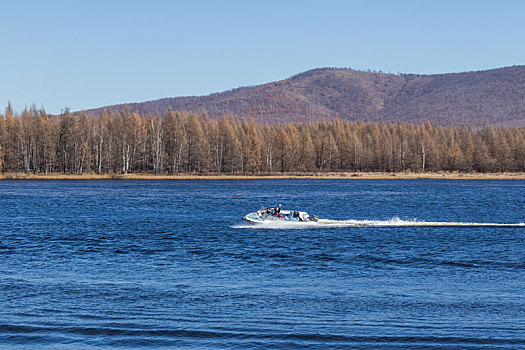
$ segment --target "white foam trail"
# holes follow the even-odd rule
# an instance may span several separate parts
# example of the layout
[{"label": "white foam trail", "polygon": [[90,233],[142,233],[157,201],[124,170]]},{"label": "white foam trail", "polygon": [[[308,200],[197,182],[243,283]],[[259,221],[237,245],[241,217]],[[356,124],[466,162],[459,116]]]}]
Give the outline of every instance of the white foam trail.
[{"label": "white foam trail", "polygon": [[389,220],[345,220],[341,221],[337,220],[321,219],[319,220],[319,224],[323,226],[343,226],[388,227],[424,226],[467,226],[490,227],[525,227],[525,223],[490,223],[468,222],[435,222],[412,220],[404,220],[397,218],[393,218]]},{"label": "white foam trail", "polygon": [[525,227],[525,223],[490,223],[468,222],[435,222],[412,220],[405,220],[395,217],[389,220],[341,220],[321,219],[317,222],[298,222],[276,221],[271,221],[260,224],[244,224],[230,226],[234,228],[275,229],[293,229],[312,228],[317,227],[321,228],[332,227],[411,227],[418,226],[441,227]]}]

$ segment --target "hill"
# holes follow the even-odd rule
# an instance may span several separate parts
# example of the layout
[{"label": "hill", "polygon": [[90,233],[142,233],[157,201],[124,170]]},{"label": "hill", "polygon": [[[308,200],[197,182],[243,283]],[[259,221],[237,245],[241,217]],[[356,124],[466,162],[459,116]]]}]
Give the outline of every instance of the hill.
[{"label": "hill", "polygon": [[498,69],[470,72],[427,75],[404,74],[399,75],[359,71],[348,69],[320,68],[301,73],[284,80],[251,87],[244,87],[200,97],[183,97],[167,98],[139,103],[128,103],[87,110],[90,115],[98,114],[105,108],[117,111],[127,108],[132,112],[161,115],[170,110],[197,112],[206,111],[211,118],[229,114],[266,123],[306,121],[318,121],[340,119],[353,121],[400,122],[418,124],[428,121],[435,125],[480,127],[486,125],[501,127],[525,127],[525,66],[513,66]]}]

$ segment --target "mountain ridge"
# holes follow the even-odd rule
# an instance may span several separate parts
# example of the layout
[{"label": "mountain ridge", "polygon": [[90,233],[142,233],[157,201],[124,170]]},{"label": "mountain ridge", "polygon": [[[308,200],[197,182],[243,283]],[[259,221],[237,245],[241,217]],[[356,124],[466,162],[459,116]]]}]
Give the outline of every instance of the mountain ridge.
[{"label": "mountain ridge", "polygon": [[296,74],[286,79],[253,86],[246,86],[202,96],[168,97],[150,101],[120,104],[81,111],[93,115],[99,114],[105,109],[116,111],[127,110],[144,114],[162,115],[170,110],[197,113],[206,112],[212,119],[227,114],[266,123],[322,121],[339,119],[353,121],[357,120],[392,123],[399,122],[418,124],[428,121],[435,125],[480,127],[487,125],[502,127],[525,127],[525,65],[518,65],[487,70],[453,73],[431,74],[398,74],[359,71],[346,68],[317,68]]}]

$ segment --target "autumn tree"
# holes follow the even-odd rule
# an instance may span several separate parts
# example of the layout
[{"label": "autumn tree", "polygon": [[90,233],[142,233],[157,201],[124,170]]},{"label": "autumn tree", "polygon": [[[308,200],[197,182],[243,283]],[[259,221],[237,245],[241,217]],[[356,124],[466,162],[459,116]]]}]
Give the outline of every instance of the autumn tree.
[{"label": "autumn tree", "polygon": [[14,116],[13,110],[9,102],[5,110],[5,135],[3,145],[4,151],[4,162],[5,160],[4,169],[6,171],[20,171],[19,166],[18,158],[19,160],[18,143],[18,130],[16,126],[16,122]]},{"label": "autumn tree", "polygon": [[277,132],[276,137],[274,141],[276,158],[279,163],[279,171],[284,172],[289,170],[290,160],[292,156],[292,145],[290,139],[285,131],[283,127],[280,127]]},{"label": "autumn tree", "polygon": [[92,133],[90,140],[91,140],[91,153],[93,157],[94,166],[96,173],[101,174],[109,169],[109,157],[107,156],[108,142],[110,137],[108,127],[109,120],[111,117],[107,111],[103,110],[99,117],[94,120],[93,127],[91,131]]},{"label": "autumn tree", "polygon": [[258,134],[255,124],[252,122],[245,124],[246,132],[247,149],[246,164],[246,171],[254,173],[259,171],[262,163],[261,154],[261,141]]},{"label": "autumn tree", "polygon": [[[183,163],[183,155],[187,142],[187,136],[185,133],[184,122],[187,117],[179,113],[171,112],[169,111],[162,122],[162,127],[165,138],[165,149],[167,165],[170,173],[177,174],[182,171]],[[150,128],[150,132],[154,129]]]},{"label": "autumn tree", "polygon": [[152,164],[154,174],[158,174],[164,171],[163,167],[164,163],[164,141],[165,143],[163,124],[158,117],[149,116],[147,120],[149,139],[149,144],[150,156]]},{"label": "autumn tree", "polygon": [[219,172],[235,172],[236,169],[237,159],[240,152],[241,145],[234,132],[231,118],[228,116],[224,116],[219,120],[218,127],[218,137],[216,146],[216,152],[215,156],[217,157],[216,164],[217,162]]},{"label": "autumn tree", "polygon": [[3,173],[4,171],[3,166],[4,160],[4,156],[2,144],[4,143],[5,135],[6,135],[5,126],[5,120],[3,115],[1,113],[0,116],[0,173]]},{"label": "autumn tree", "polygon": [[204,132],[202,125],[202,121],[207,119],[202,115],[202,119],[196,115],[186,115],[184,119],[184,130],[185,130],[187,146],[186,169],[188,173],[195,172],[199,172],[208,171],[210,162],[209,144]]},{"label": "autumn tree", "polygon": [[58,148],[57,150],[59,171],[64,173],[69,172],[73,172],[74,158],[73,160],[76,127],[77,119],[67,111],[60,117],[60,130],[58,142]]},{"label": "autumn tree", "polygon": [[170,112],[163,116],[145,116],[125,110],[117,112],[103,110],[99,116],[70,113],[67,109],[61,116],[49,116],[45,111],[34,106],[15,115],[9,103],[4,114],[0,116],[1,169],[5,172],[81,173],[94,171],[100,174],[138,172],[171,173],[242,172],[349,171],[409,171],[422,172],[431,171],[494,172],[525,171],[525,128],[486,128],[480,129],[435,127],[428,123],[419,126],[407,124],[386,124],[342,121],[269,125],[246,121],[226,115],[218,119],[211,119],[205,114],[193,114],[185,112]]},{"label": "autumn tree", "polygon": [[299,145],[296,152],[297,162],[297,169],[304,172],[310,172],[315,170],[315,149],[311,134],[310,127],[307,125],[303,125],[298,128],[298,132]]}]

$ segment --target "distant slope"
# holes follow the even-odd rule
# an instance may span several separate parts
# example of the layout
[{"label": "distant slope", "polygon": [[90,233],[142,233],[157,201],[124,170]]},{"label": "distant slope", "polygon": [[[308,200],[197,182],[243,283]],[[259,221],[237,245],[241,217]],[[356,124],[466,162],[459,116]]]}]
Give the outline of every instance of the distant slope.
[{"label": "distant slope", "polygon": [[125,108],[143,114],[163,114],[170,110],[197,112],[205,111],[212,117],[218,117],[224,114],[231,114],[267,123],[331,120],[335,119],[392,122],[419,123],[429,121],[434,125],[457,126],[465,125],[475,127],[486,125],[501,126],[525,126],[525,66],[513,66],[505,68],[472,72],[431,75],[398,75],[329,68],[311,70],[281,81],[250,87],[244,87],[206,96],[166,98],[148,102],[123,104],[88,110],[89,114],[99,114],[103,108],[119,111]]}]

